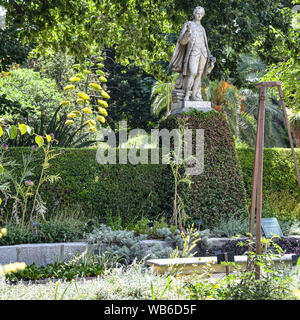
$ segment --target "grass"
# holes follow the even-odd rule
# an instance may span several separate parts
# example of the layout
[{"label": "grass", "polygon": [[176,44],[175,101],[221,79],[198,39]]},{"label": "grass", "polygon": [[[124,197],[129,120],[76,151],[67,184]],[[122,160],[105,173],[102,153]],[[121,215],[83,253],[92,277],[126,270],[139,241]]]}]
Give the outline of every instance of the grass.
[{"label": "grass", "polygon": [[[127,268],[122,267],[118,267],[106,270],[103,275],[92,280],[88,280],[84,279],[79,281],[66,282],[61,280],[44,284],[26,284],[22,282],[15,285],[10,285],[0,278],[0,300],[158,300],[188,300],[195,299],[195,294],[191,291],[191,287],[197,288],[198,294],[196,299],[205,300],[209,300],[214,299],[212,292],[216,292],[217,288],[221,286],[226,277],[220,279],[208,276],[209,272],[203,275],[182,277],[176,277],[169,275],[156,275],[151,268],[146,268],[140,263],[135,262]],[[291,288],[300,288],[299,276],[297,276],[293,270],[294,280]],[[222,286],[227,285],[225,281]]]},{"label": "grass", "polygon": [[[162,292],[169,280],[167,276],[159,276],[155,274],[149,269],[143,269],[140,264],[134,264],[127,268],[117,268],[106,270],[104,275],[93,280],[87,280],[67,282],[62,281],[52,282],[40,285],[36,284],[28,285],[21,282],[16,285],[9,285],[5,283],[3,279],[0,283],[0,300],[95,300],[144,300],[152,300],[151,282],[155,292]],[[188,299],[188,294],[183,291],[183,280],[172,278],[172,282],[168,289],[163,294],[162,299],[169,299],[173,300],[184,299]]]}]

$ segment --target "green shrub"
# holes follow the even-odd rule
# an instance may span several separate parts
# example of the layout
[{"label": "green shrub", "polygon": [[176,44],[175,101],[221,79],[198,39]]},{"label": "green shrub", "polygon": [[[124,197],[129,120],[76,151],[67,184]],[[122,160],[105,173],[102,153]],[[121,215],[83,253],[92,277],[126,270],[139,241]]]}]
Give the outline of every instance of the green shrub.
[{"label": "green shrub", "polygon": [[[173,129],[178,127],[178,121],[184,120],[186,127],[196,129],[204,129],[204,170],[200,175],[191,176],[193,183],[191,188],[187,190],[186,188],[181,191],[184,198],[185,212],[190,218],[197,219],[202,219],[207,227],[210,227],[222,219],[226,219],[230,216],[237,216],[246,215],[247,209],[247,204],[242,175],[236,153],[234,140],[231,134],[230,129],[225,115],[213,111],[207,112],[191,111],[178,119],[178,115],[170,116],[161,123],[161,128]],[[195,139],[193,139],[193,154],[195,154]]]},{"label": "green shrub", "polygon": [[[101,225],[99,228],[86,235],[88,243],[98,245],[100,251],[103,250],[110,255],[118,257],[119,261],[127,265],[132,263],[134,260],[141,261],[145,255],[145,251],[140,242],[147,239],[147,235],[145,234],[135,235],[134,231],[118,230],[113,230],[109,227],[105,225]],[[159,242],[154,244],[149,244],[149,248],[147,251],[147,258],[168,258],[173,251],[172,247],[164,247]],[[183,242],[179,230],[176,234],[172,234],[168,228],[157,229],[158,236],[163,239],[169,241],[175,241],[179,249],[182,250]]]},{"label": "green shrub", "polygon": [[61,90],[68,84],[70,78],[74,73],[73,66],[75,62],[75,59],[65,53],[59,52],[55,52],[47,56],[41,56],[35,61],[34,68],[36,71],[40,72],[41,76],[45,78],[49,78],[54,80],[58,88]]},{"label": "green shrub", "polygon": [[[296,173],[291,150],[283,148],[265,148],[264,151],[263,184],[263,191],[274,192],[281,192],[288,191],[292,193],[298,190]],[[252,188],[252,181],[254,162],[254,148],[241,148],[237,150],[242,170],[244,182],[248,197],[251,194]],[[295,149],[298,165],[300,162],[300,149]]]},{"label": "green shrub", "polygon": [[[47,199],[46,207],[48,208],[47,216],[51,217],[59,210],[66,208],[70,211],[80,209],[88,217],[106,217],[108,225],[116,229],[127,227],[132,230],[135,224],[143,218],[156,221],[163,217],[168,221],[172,214],[173,196],[173,178],[170,168],[166,165],[143,164],[133,165],[129,164],[101,165],[96,162],[96,149],[88,148],[77,149],[73,148],[57,148],[61,155],[53,160],[48,174],[61,176],[61,180],[54,184],[41,186],[41,199]],[[242,171],[243,181],[241,181],[237,161],[234,155],[234,144],[229,135],[223,116],[217,114],[215,118],[207,120],[204,128],[210,124],[211,128],[207,129],[206,148],[210,146],[212,151],[205,153],[205,169],[202,175],[194,177],[195,181],[191,189],[185,195],[186,210],[191,220],[202,217],[207,228],[211,228],[213,223],[217,226],[221,218],[225,220],[231,216],[239,217],[244,207],[247,195],[249,207],[251,196],[254,154],[254,149],[237,148],[237,152]],[[300,198],[292,156],[290,149],[265,149],[264,168],[264,184],[263,215],[298,219]],[[8,148],[7,154],[11,159],[21,163],[23,153],[30,153],[30,148]],[[40,170],[41,153],[37,150],[34,154],[35,160],[35,171],[30,180],[36,181]],[[9,201],[4,209],[5,216],[10,212]],[[297,157],[300,164],[300,150],[296,149]],[[243,182],[246,187],[246,196],[244,191]]]},{"label": "green shrub", "polygon": [[40,74],[30,69],[16,69],[10,71],[9,75],[0,78],[0,97],[4,98],[20,105],[20,110],[14,110],[16,109],[8,110],[4,109],[0,110],[0,114],[4,116],[10,121],[14,123],[23,122],[35,128],[35,132],[41,131],[42,127],[46,127],[49,123],[56,109],[59,105],[62,99],[54,81],[46,78],[41,78]]},{"label": "green shrub", "polygon": [[263,206],[265,210],[263,212],[267,213],[264,217],[275,217],[282,220],[300,220],[300,196],[299,192],[292,192],[284,190],[280,192],[279,191],[275,192],[266,191],[264,195],[264,201]]},{"label": "green shrub", "polygon": [[152,231],[150,231],[150,225],[149,227],[150,220],[148,218],[144,218],[140,220],[135,224],[133,229],[135,234],[138,235],[144,234],[148,234]]},{"label": "green shrub", "polygon": [[[167,216],[171,212],[172,184],[171,174],[166,165],[122,165],[118,164],[114,165],[101,165],[96,162],[96,149],[71,149],[73,148],[63,149],[61,148],[57,150],[62,154],[53,160],[48,174],[57,174],[62,178],[57,183],[42,186],[40,191],[42,199],[47,199],[48,216],[54,215],[56,211],[64,208],[73,209],[81,209],[86,216],[97,217],[105,217],[109,216],[110,223],[113,223],[115,219],[121,218],[120,226],[124,227],[131,223],[131,228],[142,216],[154,220],[159,219],[159,216]],[[8,148],[7,155],[21,164],[22,153],[30,153],[30,148]],[[35,182],[41,169],[40,165],[41,153],[38,151],[34,153],[35,159],[35,176],[30,179]],[[11,211],[8,210],[9,202],[5,213]]]},{"label": "green shrub", "polygon": [[[291,150],[282,148],[264,148],[264,155],[263,180],[263,213],[267,211],[267,216],[277,217],[279,219],[290,219],[295,220],[300,219],[300,195],[294,163]],[[249,206],[251,202],[252,183],[254,160],[254,148],[238,148],[237,151],[242,170],[243,178]],[[300,164],[300,149],[295,149],[298,165]]]},{"label": "green shrub", "polygon": [[[70,261],[66,262],[56,262],[53,264],[49,264],[45,266],[37,267],[34,263],[26,267],[25,270],[10,273],[6,275],[6,279],[11,283],[16,283],[21,280],[26,281],[31,280],[31,281],[51,279],[63,279],[69,281],[78,277],[96,277],[102,274],[106,265],[102,262],[115,264],[114,261],[107,256],[100,257],[92,255],[92,253],[87,250],[85,252],[78,256],[73,257]],[[101,261],[102,263],[98,263]]]},{"label": "green shrub", "polygon": [[19,31],[16,27],[12,26],[6,26],[5,30],[0,30],[0,71],[7,71],[13,63],[22,64],[25,62],[28,55],[34,46],[30,45],[23,44],[18,35]]},{"label": "green shrub", "polygon": [[38,227],[34,228],[28,225],[20,226],[22,225],[10,222],[5,225],[8,231],[7,236],[0,239],[0,245],[13,245],[29,243],[47,243],[66,242],[70,242],[77,241],[83,239],[86,232],[91,232],[94,227],[84,223],[84,219],[51,219],[48,221],[40,221]]},{"label": "green shrub", "polygon": [[9,223],[4,226],[7,228],[8,232],[6,236],[7,237],[2,237],[0,240],[0,245],[6,246],[7,245],[14,245],[28,243],[37,243],[38,241],[38,237],[32,233],[29,227],[27,226],[23,226],[12,223]]}]

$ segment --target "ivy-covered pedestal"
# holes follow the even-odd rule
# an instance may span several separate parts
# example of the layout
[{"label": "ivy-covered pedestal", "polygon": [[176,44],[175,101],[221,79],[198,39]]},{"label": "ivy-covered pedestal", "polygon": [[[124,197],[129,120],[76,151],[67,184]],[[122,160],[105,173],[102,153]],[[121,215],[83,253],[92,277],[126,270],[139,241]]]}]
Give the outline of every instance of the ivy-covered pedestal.
[{"label": "ivy-covered pedestal", "polygon": [[[236,152],[234,140],[231,134],[228,123],[224,114],[214,111],[204,112],[191,109],[192,111],[179,114],[171,115],[161,121],[160,128],[166,128],[170,130],[181,127],[187,129],[204,129],[204,169],[201,174],[190,176],[192,183],[189,188],[183,184],[180,189],[181,195],[184,200],[184,210],[190,220],[203,219],[204,223],[210,225],[219,224],[222,219],[226,219],[230,216],[239,216],[248,214],[246,195],[242,174]],[[193,155],[195,155],[195,135],[193,135],[192,144]]]}]

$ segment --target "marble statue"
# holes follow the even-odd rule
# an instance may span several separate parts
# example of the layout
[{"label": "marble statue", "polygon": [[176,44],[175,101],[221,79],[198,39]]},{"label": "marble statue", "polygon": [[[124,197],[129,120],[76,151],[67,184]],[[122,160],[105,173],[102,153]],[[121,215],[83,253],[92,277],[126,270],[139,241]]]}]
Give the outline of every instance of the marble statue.
[{"label": "marble statue", "polygon": [[203,7],[196,7],[193,12],[193,21],[189,21],[185,23],[180,33],[173,56],[170,62],[170,67],[173,72],[178,72],[179,75],[176,81],[175,88],[172,93],[173,101],[172,109],[176,109],[192,107],[203,107],[211,110],[209,101],[204,104],[201,91],[202,81],[212,70],[215,64],[216,58],[212,56],[209,50],[207,38],[205,30],[201,23],[202,18],[205,14],[205,11]]}]

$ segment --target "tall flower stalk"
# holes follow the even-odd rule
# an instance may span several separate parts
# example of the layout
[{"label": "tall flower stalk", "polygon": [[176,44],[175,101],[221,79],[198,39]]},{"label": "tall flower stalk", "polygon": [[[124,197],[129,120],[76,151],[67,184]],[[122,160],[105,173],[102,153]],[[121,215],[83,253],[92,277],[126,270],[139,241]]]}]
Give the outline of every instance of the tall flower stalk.
[{"label": "tall flower stalk", "polygon": [[[61,178],[60,177],[56,175],[48,175],[47,176],[46,171],[50,166],[49,161],[53,159],[59,155],[59,153],[55,153],[55,150],[51,148],[54,141],[54,137],[50,135],[46,135],[46,141],[47,143],[45,148],[44,145],[44,138],[40,136],[36,136],[36,143],[37,141],[39,147],[43,150],[44,155],[44,159],[42,164],[42,168],[38,183],[36,188],[34,192],[34,198],[33,203],[30,214],[30,222],[32,222],[34,211],[37,211],[37,207],[38,201],[42,201],[40,197],[39,191],[42,184],[46,182],[53,182],[57,181]],[[43,215],[43,212],[39,211],[40,212],[38,213]]]},{"label": "tall flower stalk", "polygon": [[187,184],[189,188],[192,183],[191,179],[185,172],[186,163],[191,159],[182,159],[181,155],[183,142],[184,132],[185,127],[187,127],[186,122],[189,116],[183,116],[179,115],[177,119],[178,119],[178,126],[179,130],[177,131],[178,135],[178,145],[177,150],[171,151],[169,155],[169,160],[174,179],[174,192],[173,209],[173,213],[171,223],[179,227],[180,231],[184,231],[184,225],[187,218],[185,211],[184,201],[180,193],[180,189],[183,184]]},{"label": "tall flower stalk", "polygon": [[[2,144],[0,156],[0,189],[5,198],[4,206],[6,205],[8,198],[14,199],[13,200],[12,214],[15,218],[16,223],[24,225],[29,208],[29,199],[33,197],[33,203],[31,208],[30,206],[30,216],[29,221],[32,222],[34,210],[41,214],[46,210],[39,193],[40,186],[45,182],[51,183],[56,181],[60,178],[55,175],[47,175],[46,171],[49,167],[49,161],[57,156],[52,148],[52,143],[57,142],[54,138],[54,134],[46,134],[46,136],[40,136],[33,133],[32,128],[24,124],[19,124],[18,127],[9,125],[7,126],[3,121],[0,126],[0,136],[1,140],[9,138],[11,140],[16,138],[19,132],[22,135],[28,133],[35,136],[35,142],[38,144],[32,147],[31,153],[27,156],[23,155],[23,169],[21,175],[13,170],[13,167],[18,165],[15,160],[11,161],[5,156],[5,152],[8,148],[7,144]],[[43,149],[44,155],[41,174],[36,189],[34,181],[28,179],[33,175],[33,169],[32,165],[33,157],[33,152],[39,148]],[[3,200],[1,196],[0,201],[0,206]],[[0,209],[3,213],[3,208]]]}]

